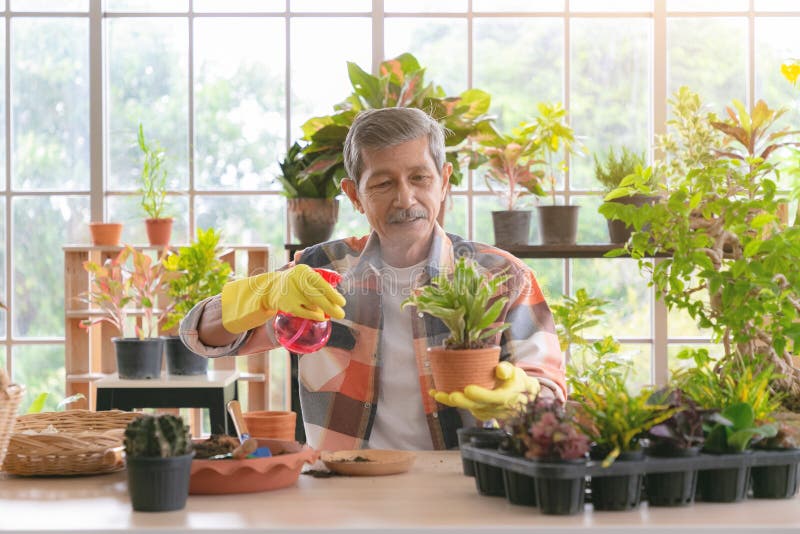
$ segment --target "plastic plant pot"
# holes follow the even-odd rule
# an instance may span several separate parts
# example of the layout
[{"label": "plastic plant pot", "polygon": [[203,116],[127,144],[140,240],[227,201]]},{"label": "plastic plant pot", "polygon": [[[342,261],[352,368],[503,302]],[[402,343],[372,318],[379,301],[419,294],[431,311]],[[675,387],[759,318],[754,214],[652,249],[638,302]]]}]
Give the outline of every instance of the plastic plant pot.
[{"label": "plastic plant pot", "polygon": [[[505,488],[503,480],[503,469],[481,462],[475,462],[475,480],[477,489],[480,494],[490,496],[505,496]],[[504,437],[505,433],[500,434],[495,433],[491,434],[480,434],[471,437],[470,444],[475,447],[489,449],[496,449]]]},{"label": "plastic plant pot", "polygon": [[751,468],[751,476],[753,497],[763,499],[786,499],[791,498],[797,493],[798,487],[798,473],[800,470],[800,464],[796,463],[785,465],[759,466]]},{"label": "plastic plant pot", "polygon": [[[466,444],[470,444],[472,436],[489,436],[481,442],[487,443],[487,440],[494,442],[493,447],[498,447],[507,434],[501,429],[492,429],[477,427],[472,427],[468,428],[464,427],[457,430],[457,436],[459,448]],[[473,477],[475,473],[474,461],[462,457],[462,465],[463,475]]]},{"label": "plastic plant pot", "polygon": [[585,481],[583,477],[571,479],[536,477],[535,482],[535,488],[537,499],[537,504],[542,514],[551,515],[574,515],[583,511],[585,496]]},{"label": "plastic plant pot", "polygon": [[728,503],[741,501],[746,498],[750,479],[750,467],[744,464],[739,467],[704,470],[700,471],[698,477],[698,499],[707,502]]},{"label": "plastic plant pot", "polygon": [[[595,510],[610,511],[618,511],[635,509],[640,505],[644,475],[640,472],[631,474],[607,476],[593,476],[590,482],[592,503]],[[624,452],[619,455],[615,462],[641,461],[643,457],[643,451]]]},{"label": "plastic plant pot", "polygon": [[185,507],[189,489],[192,458],[194,453],[186,455],[165,458],[155,457],[127,457],[126,462],[128,474],[128,487],[133,509],[137,511],[154,512],[179,510]]},{"label": "plastic plant pot", "polygon": [[[679,471],[658,473],[650,473],[645,476],[645,491],[649,505],[671,507],[688,505],[694,503],[697,485],[697,469],[687,469]],[[693,457],[699,455],[699,447],[687,449],[673,449],[667,452],[647,451],[648,456],[668,458]]]},{"label": "plastic plant pot", "polygon": [[508,470],[502,470],[504,488],[507,499],[510,504],[530,506],[536,506],[536,501],[535,478]]}]

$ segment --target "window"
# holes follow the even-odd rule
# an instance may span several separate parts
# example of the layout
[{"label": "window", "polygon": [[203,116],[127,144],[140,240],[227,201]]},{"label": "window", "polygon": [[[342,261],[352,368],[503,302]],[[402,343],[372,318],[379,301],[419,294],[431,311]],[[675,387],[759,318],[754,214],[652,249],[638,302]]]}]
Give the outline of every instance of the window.
[{"label": "window", "polygon": [[[569,110],[573,127],[593,153],[624,145],[651,155],[653,133],[664,131],[665,98],[680,85],[688,84],[719,112],[733,98],[749,102],[762,97],[775,106],[790,102],[790,88],[778,74],[779,62],[800,55],[800,42],[796,38],[800,9],[794,0],[608,0],[451,0],[439,2],[380,0],[374,16],[370,0],[63,0],[12,0],[0,3],[6,22],[0,29],[2,73],[11,90],[0,102],[5,127],[0,130],[0,292],[10,311],[0,311],[0,360],[18,381],[28,383],[28,397],[49,390],[53,403],[65,393],[62,244],[89,242],[88,221],[117,219],[125,223],[124,241],[141,243],[145,240],[138,194],[139,156],[135,134],[141,122],[148,139],[157,140],[167,152],[171,210],[176,219],[175,241],[187,241],[197,227],[221,228],[227,242],[241,244],[270,243],[274,267],[282,262],[287,235],[285,203],[274,180],[278,162],[308,117],[328,112],[350,92],[345,61],[353,61],[368,71],[378,59],[412,51],[427,68],[427,78],[454,94],[473,86],[490,92],[499,126],[507,129],[535,112],[535,102],[561,100]],[[528,260],[551,299],[581,287],[612,301],[607,326],[638,359],[641,381],[663,380],[680,345],[707,343],[707,336],[682,314],[668,313],[654,298],[631,260]],[[478,175],[471,175],[453,194],[445,220],[448,230],[491,243],[491,211],[500,205]],[[601,198],[589,157],[575,158],[557,201],[581,205],[579,241],[606,242],[605,221],[595,212]],[[366,221],[342,199],[335,238],[366,232]],[[798,125],[800,110],[796,105],[784,120]],[[102,42],[102,49],[89,48],[89,42]]]}]

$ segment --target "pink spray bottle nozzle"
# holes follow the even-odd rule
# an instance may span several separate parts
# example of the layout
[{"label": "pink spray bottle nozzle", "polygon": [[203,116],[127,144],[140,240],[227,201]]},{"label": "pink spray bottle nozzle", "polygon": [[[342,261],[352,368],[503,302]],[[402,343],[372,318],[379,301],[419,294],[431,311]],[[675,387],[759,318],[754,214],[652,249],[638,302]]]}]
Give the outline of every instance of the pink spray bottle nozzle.
[{"label": "pink spray bottle nozzle", "polygon": [[[292,352],[304,354],[316,351],[327,343],[331,332],[331,324],[327,314],[324,321],[315,321],[299,317],[280,311],[276,316],[274,322],[274,328],[277,339],[286,349]],[[329,269],[315,268],[314,270],[327,282],[334,287],[341,281],[342,277],[338,272]]]}]

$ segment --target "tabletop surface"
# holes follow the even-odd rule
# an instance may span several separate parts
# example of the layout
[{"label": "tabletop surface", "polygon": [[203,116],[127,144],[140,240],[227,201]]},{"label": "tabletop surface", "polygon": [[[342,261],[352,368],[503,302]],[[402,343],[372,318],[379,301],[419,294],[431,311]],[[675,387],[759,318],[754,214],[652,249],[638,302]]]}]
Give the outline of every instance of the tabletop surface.
[{"label": "tabletop surface", "polygon": [[287,532],[302,533],[381,532],[493,533],[498,532],[672,532],[685,534],[699,530],[705,532],[800,532],[800,508],[798,498],[787,500],[751,500],[734,504],[699,503],[683,508],[650,508],[644,503],[638,510],[623,512],[594,512],[589,505],[583,514],[565,517],[541,515],[536,508],[511,505],[504,498],[479,496],[472,478],[462,476],[460,456],[457,451],[437,452],[419,452],[410,472],[380,477],[345,477],[317,478],[302,474],[296,486],[276,491],[234,495],[190,495],[185,510],[159,513],[133,512],[128,498],[125,472],[89,477],[39,479],[14,477],[0,473],[0,531],[31,532],[101,531],[106,532],[180,532],[191,530],[222,532]]},{"label": "tabletop surface", "polygon": [[172,375],[162,372],[160,378],[154,379],[119,379],[117,372],[94,382],[97,388],[178,388],[215,388],[226,387],[240,377],[237,370],[209,370],[206,374],[196,375]]}]

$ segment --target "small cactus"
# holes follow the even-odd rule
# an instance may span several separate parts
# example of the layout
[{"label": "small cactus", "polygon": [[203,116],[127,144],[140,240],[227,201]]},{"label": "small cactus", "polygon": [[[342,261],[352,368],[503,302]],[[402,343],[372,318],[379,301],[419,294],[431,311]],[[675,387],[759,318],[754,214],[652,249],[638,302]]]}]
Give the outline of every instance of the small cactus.
[{"label": "small cactus", "polygon": [[133,457],[168,457],[185,455],[192,451],[192,444],[188,426],[184,424],[182,418],[168,414],[155,415],[157,416],[145,415],[130,422],[125,429],[124,440],[126,455]]}]

